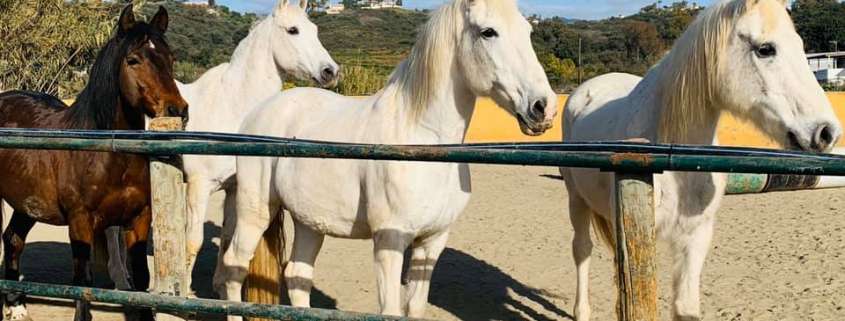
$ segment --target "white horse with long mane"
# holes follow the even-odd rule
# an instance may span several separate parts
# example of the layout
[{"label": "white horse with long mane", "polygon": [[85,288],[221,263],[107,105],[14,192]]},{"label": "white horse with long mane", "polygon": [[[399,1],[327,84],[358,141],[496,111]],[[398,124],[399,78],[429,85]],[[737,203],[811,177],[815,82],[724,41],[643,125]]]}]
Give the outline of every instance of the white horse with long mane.
[{"label": "white horse with long mane", "polygon": [[[238,157],[237,220],[232,241],[215,276],[215,287],[223,299],[239,300],[244,277],[259,240],[270,223],[271,216],[284,208],[290,212],[295,222],[295,237],[292,256],[284,272],[292,304],[299,307],[308,307],[315,260],[326,235],[344,238],[373,239],[380,310],[382,314],[422,316],[426,306],[432,270],[447,241],[450,228],[471,196],[468,165],[349,160]],[[318,89],[295,89],[283,92],[254,111],[244,123],[241,133],[358,143],[397,144],[453,144],[463,142],[478,96],[489,96],[516,118],[525,134],[538,135],[550,128],[556,112],[556,98],[532,47],[530,38],[531,26],[519,12],[515,0],[456,0],[435,11],[422,29],[409,58],[400,65],[382,91],[366,99],[355,99]],[[401,302],[403,253],[410,246],[412,251],[406,300]]]},{"label": "white horse with long mane", "polygon": [[[563,123],[566,141],[621,140],[643,138],[659,143],[715,145],[717,124],[721,114],[727,112],[753,123],[769,136],[789,148],[816,152],[829,151],[840,137],[841,127],[828,100],[808,67],[800,39],[786,10],[786,0],[734,0],[716,3],[702,12],[677,42],[671,52],[643,78],[624,74],[609,74],[590,80],[577,89],[568,101]],[[699,292],[701,274],[712,236],[715,215],[723,196],[726,182],[723,174],[707,173],[667,172],[654,177],[656,220],[659,236],[670,244],[675,259],[673,314],[674,320],[699,320],[701,316]],[[596,230],[609,242],[613,244],[612,223],[615,215],[613,175],[594,170],[561,168],[569,194],[570,217],[574,228],[573,253],[577,268],[577,290],[575,312],[578,320],[590,319],[588,296],[589,261],[593,245],[590,236],[591,217]]]},{"label": "white horse with long mane", "polygon": [[[338,66],[330,56],[319,40],[317,26],[310,21],[305,10],[308,1],[301,0],[298,6],[289,4],[289,0],[282,0],[277,5],[270,16],[259,22],[239,44],[235,50],[230,62],[214,67],[192,84],[179,84],[180,93],[191,106],[187,130],[232,133],[237,132],[243,120],[250,111],[282,89],[285,75],[290,75],[301,80],[313,80],[325,87],[333,87],[338,78]],[[203,241],[203,229],[210,196],[228,185],[228,181],[235,175],[235,157],[184,155],[184,170],[187,177],[188,228],[188,242],[189,266],[192,267]]]}]

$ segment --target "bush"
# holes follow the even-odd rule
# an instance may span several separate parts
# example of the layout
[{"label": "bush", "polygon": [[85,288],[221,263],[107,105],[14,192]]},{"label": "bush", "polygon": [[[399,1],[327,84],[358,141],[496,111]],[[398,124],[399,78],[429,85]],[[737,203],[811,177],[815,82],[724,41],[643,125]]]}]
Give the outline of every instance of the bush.
[{"label": "bush", "polygon": [[375,68],[356,65],[343,66],[340,83],[337,89],[339,93],[349,96],[356,96],[371,95],[376,93],[384,87],[388,79],[388,75],[382,74]]},{"label": "bush", "polygon": [[73,1],[35,0],[1,0],[0,5],[0,73],[0,88],[6,90],[17,89],[38,91],[66,98],[73,96],[83,87],[87,77],[86,72],[101,46],[109,39],[120,7],[114,4]]}]

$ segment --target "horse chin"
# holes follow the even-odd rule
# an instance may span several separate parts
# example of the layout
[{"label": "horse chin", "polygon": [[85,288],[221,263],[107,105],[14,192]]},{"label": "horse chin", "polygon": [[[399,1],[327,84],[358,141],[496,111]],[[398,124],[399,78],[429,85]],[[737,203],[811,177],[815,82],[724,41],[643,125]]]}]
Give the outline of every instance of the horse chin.
[{"label": "horse chin", "polygon": [[517,114],[517,119],[521,130],[523,134],[530,136],[535,136],[533,137],[539,136],[543,134],[548,130],[550,126],[542,125],[536,125],[532,126],[525,120],[523,116]]},{"label": "horse chin", "polygon": [[329,81],[323,80],[320,78],[316,77],[312,77],[312,81],[313,81],[318,84],[321,88],[326,89],[332,89],[336,87],[337,87],[338,83],[339,82],[337,78],[335,78]]}]

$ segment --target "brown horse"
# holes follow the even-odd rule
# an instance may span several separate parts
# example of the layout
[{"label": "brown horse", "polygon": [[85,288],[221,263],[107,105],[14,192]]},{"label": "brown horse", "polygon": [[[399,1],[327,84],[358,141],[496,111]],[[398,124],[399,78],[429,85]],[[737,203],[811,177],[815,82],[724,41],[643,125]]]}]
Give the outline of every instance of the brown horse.
[{"label": "brown horse", "polygon": [[[147,291],[150,279],[146,261],[147,243],[151,220],[151,201],[148,157],[137,155],[100,152],[60,151],[0,150],[0,196],[15,209],[11,222],[3,235],[5,272],[5,279],[19,279],[20,260],[27,234],[36,222],[68,226],[73,258],[73,285],[92,286],[92,275],[89,263],[95,235],[100,236],[107,227],[118,226],[125,228],[124,236],[131,263],[133,290]],[[0,94],[0,127],[67,129],[126,130],[144,130],[146,117],[187,116],[187,105],[178,92],[172,73],[173,56],[164,37],[168,22],[167,12],[161,7],[150,23],[136,22],[130,5],[122,11],[114,36],[99,53],[90,73],[90,80],[71,108],[54,97],[45,94],[17,91]],[[9,295],[7,299],[13,319],[27,318],[21,298]],[[90,302],[77,301],[75,320],[91,320]],[[143,319],[153,319],[148,308],[140,312]]]}]

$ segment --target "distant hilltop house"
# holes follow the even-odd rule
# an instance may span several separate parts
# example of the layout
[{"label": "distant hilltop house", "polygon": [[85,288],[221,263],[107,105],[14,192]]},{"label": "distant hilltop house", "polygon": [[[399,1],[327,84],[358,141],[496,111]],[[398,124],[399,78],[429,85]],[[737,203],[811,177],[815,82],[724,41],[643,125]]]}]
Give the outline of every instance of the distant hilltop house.
[{"label": "distant hilltop house", "polygon": [[345,10],[345,5],[342,3],[339,3],[335,4],[329,4],[325,9],[325,13],[330,15],[334,15],[339,14]]},{"label": "distant hilltop house", "polygon": [[336,4],[330,3],[322,9],[328,14],[332,15],[339,14],[345,10],[352,8],[373,10],[374,9],[402,8],[403,4],[403,0],[343,0]]},{"label": "distant hilltop house", "polygon": [[397,8],[402,8],[402,0],[363,0],[359,2],[361,9],[376,9]]},{"label": "distant hilltop house", "polygon": [[841,85],[845,84],[845,61],[845,51],[837,51],[833,52],[808,54],[807,58],[811,69],[814,73],[817,80],[822,84]]},{"label": "distant hilltop house", "polygon": [[188,0],[183,2],[184,5],[189,6],[212,7],[216,6],[215,0]]}]

